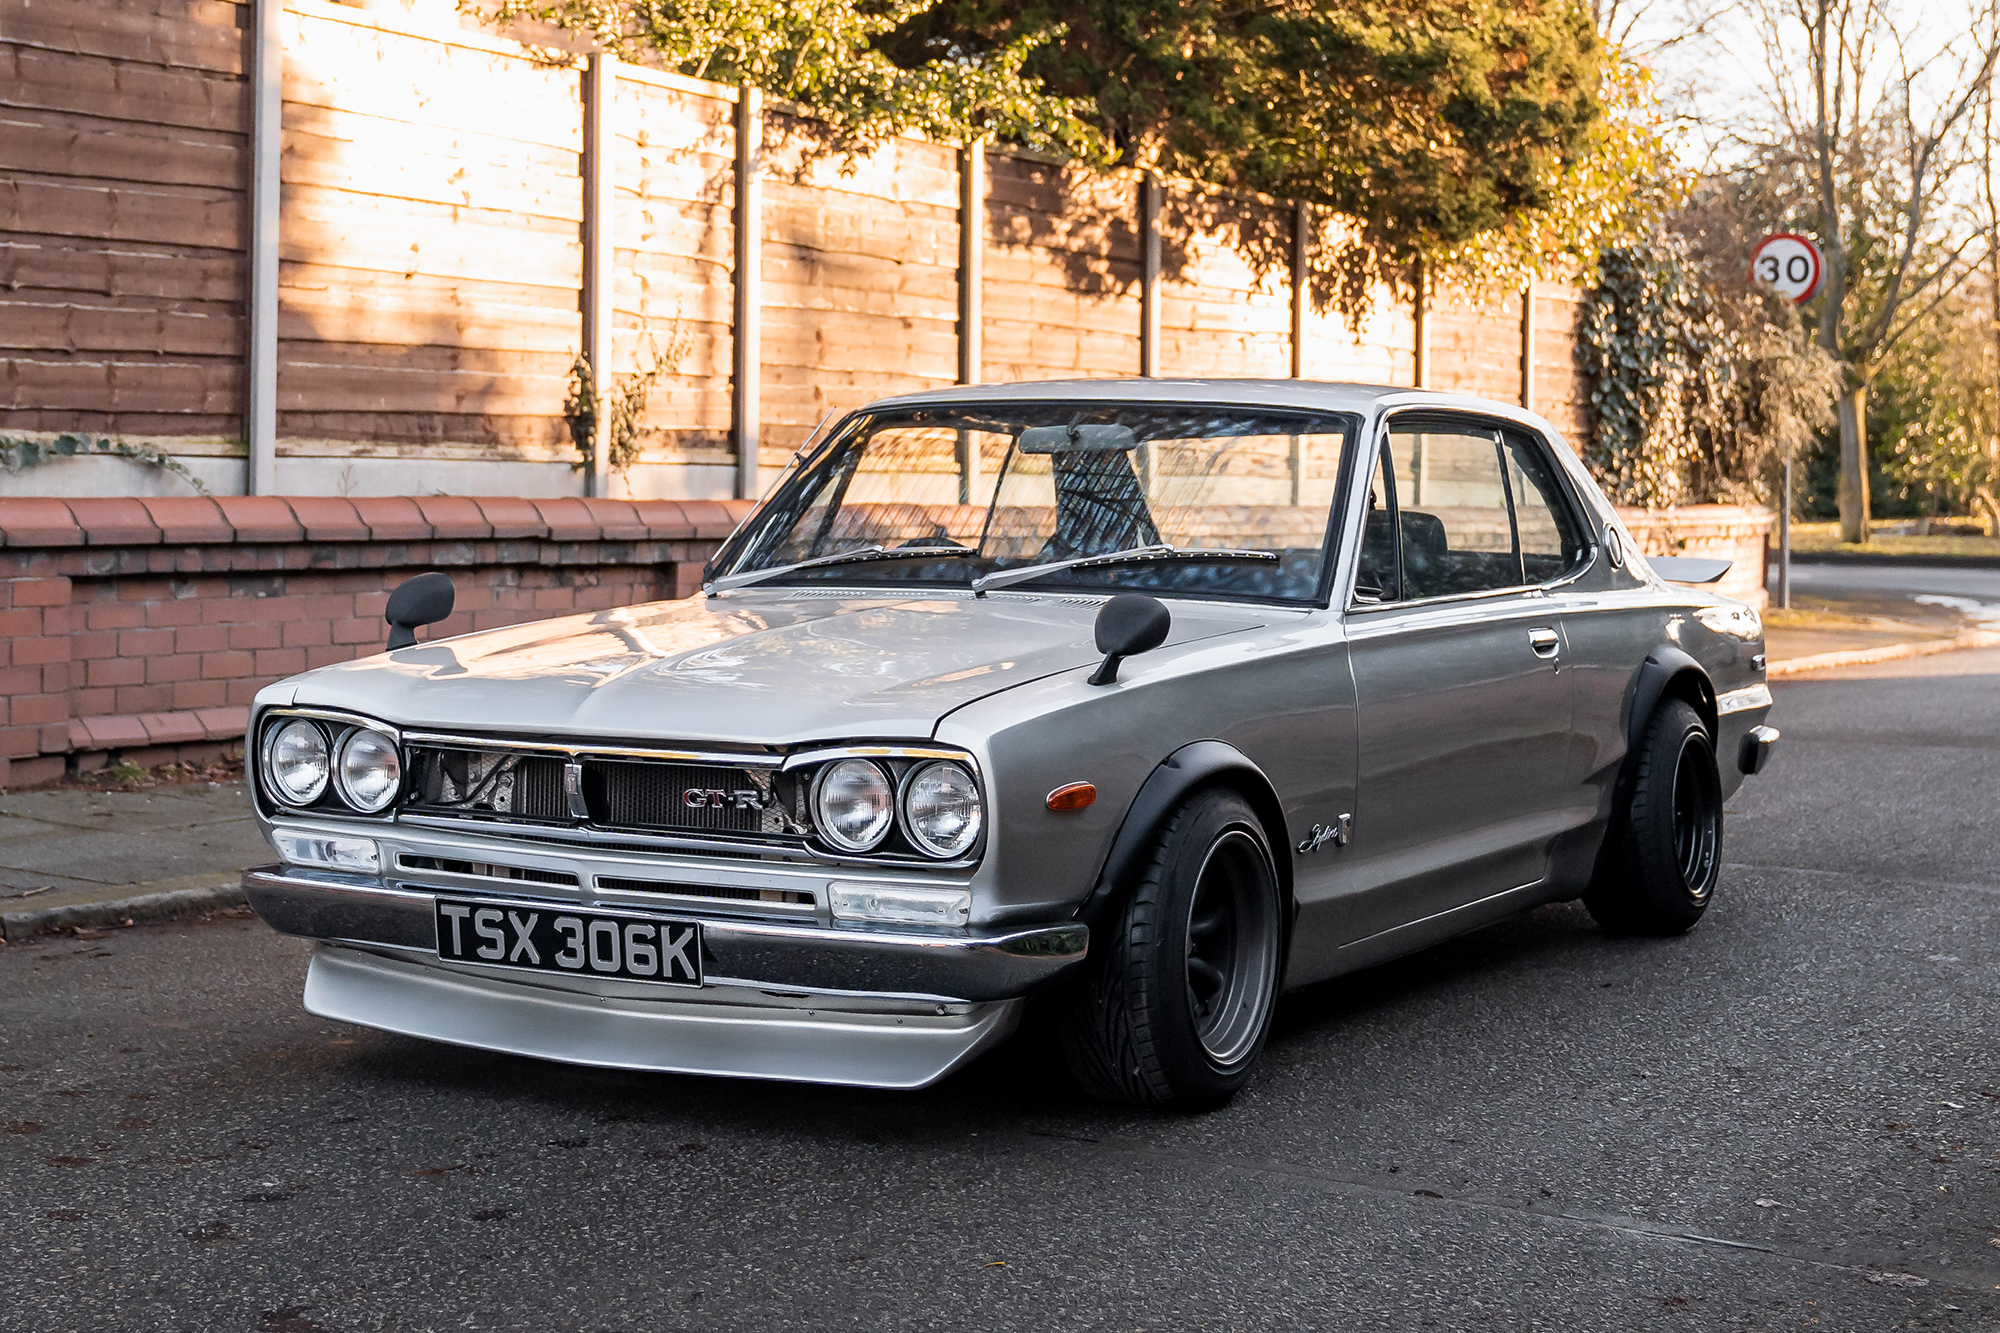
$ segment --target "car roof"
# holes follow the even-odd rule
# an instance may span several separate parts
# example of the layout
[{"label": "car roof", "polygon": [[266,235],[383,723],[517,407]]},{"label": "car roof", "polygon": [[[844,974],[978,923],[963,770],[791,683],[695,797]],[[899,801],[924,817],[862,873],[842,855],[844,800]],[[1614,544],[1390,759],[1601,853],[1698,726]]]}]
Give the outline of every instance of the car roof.
[{"label": "car roof", "polygon": [[1550,431],[1549,423],[1516,405],[1478,397],[1395,386],[1274,378],[1094,378],[996,383],[954,387],[881,399],[868,405],[872,408],[1030,401],[1127,401],[1169,403],[1204,403],[1351,412],[1367,416],[1396,407],[1434,407],[1467,410],[1506,417]]}]

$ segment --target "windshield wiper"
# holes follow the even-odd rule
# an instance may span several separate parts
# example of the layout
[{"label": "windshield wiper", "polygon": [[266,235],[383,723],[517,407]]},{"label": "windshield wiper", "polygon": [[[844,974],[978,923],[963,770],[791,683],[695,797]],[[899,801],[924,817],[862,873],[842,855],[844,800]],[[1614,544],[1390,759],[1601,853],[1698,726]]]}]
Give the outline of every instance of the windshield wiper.
[{"label": "windshield wiper", "polygon": [[800,570],[850,563],[909,558],[964,558],[975,554],[973,548],[953,546],[929,546],[886,548],[880,544],[775,567],[731,574],[715,579],[704,590],[713,593],[740,588]]},{"label": "windshield wiper", "polygon": [[975,596],[983,596],[985,592],[1038,578],[1056,572],[1070,569],[1161,560],[1278,561],[1280,557],[1273,551],[1229,548],[1178,548],[1163,544],[1153,544],[1120,551],[995,571],[974,580],[972,586]]}]

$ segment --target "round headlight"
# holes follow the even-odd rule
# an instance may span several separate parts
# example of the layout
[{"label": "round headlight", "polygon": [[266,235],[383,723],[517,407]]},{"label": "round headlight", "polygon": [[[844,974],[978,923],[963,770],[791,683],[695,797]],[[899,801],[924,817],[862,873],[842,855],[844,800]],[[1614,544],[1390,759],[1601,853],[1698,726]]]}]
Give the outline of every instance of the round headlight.
[{"label": "round headlight", "polygon": [[329,775],[329,748],[325,734],[318,725],[303,719],[295,719],[280,726],[267,742],[265,771],[268,788],[275,797],[288,804],[302,806],[316,800],[325,790]]},{"label": "round headlight", "polygon": [[395,740],[381,732],[366,727],[351,732],[341,746],[337,774],[338,792],[348,804],[365,813],[375,813],[390,804],[399,789],[401,778],[400,760]]},{"label": "round headlight", "polygon": [[938,858],[956,858],[969,851],[979,835],[984,814],[974,777],[960,764],[944,761],[924,765],[911,774],[905,786],[902,801],[906,833],[920,849]]},{"label": "round headlight", "polygon": [[836,762],[823,769],[813,787],[814,816],[819,832],[831,845],[844,851],[867,852],[881,844],[893,824],[894,789],[880,767],[865,760],[849,759]]}]

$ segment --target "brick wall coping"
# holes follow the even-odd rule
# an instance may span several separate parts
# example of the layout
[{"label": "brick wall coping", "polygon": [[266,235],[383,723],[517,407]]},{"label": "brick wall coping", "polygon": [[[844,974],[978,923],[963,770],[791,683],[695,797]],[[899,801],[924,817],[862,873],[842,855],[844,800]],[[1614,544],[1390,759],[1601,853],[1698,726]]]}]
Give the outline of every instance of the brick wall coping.
[{"label": "brick wall coping", "polygon": [[749,501],[706,501],[434,496],[380,498],[226,496],[104,498],[0,497],[0,546],[26,548],[225,544],[531,540],[582,542],[721,540],[729,535],[752,506]]}]

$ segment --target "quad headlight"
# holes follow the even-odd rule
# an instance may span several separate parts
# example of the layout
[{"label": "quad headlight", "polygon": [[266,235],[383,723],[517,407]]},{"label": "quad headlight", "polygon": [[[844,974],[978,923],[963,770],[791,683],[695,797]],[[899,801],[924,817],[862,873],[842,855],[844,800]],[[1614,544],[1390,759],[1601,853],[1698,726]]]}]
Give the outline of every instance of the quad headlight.
[{"label": "quad headlight", "polygon": [[339,794],[344,801],[363,813],[377,813],[393,800],[401,784],[400,758],[395,740],[381,731],[364,727],[350,732],[341,744],[336,774]]},{"label": "quad headlight", "polygon": [[860,759],[845,759],[825,766],[813,784],[813,810],[818,831],[830,844],[842,851],[865,852],[882,845],[894,822],[894,791],[888,777],[876,763]]},{"label": "quad headlight", "polygon": [[275,729],[269,736],[264,753],[264,770],[266,785],[272,796],[289,805],[304,806],[319,798],[326,788],[330,773],[330,757],[327,736],[318,724],[305,719],[295,719]]},{"label": "quad headlight", "polygon": [[923,765],[908,774],[901,797],[905,831],[919,849],[932,856],[944,859],[960,857],[972,848],[982,828],[983,810],[977,784],[964,766],[950,761],[938,761]]},{"label": "quad headlight", "polygon": [[950,760],[903,761],[850,757],[830,762],[817,773],[811,788],[811,818],[821,841],[838,852],[861,854],[879,850],[913,852],[927,859],[945,861],[961,859],[973,850],[983,829],[983,804],[977,782],[968,765]]}]

